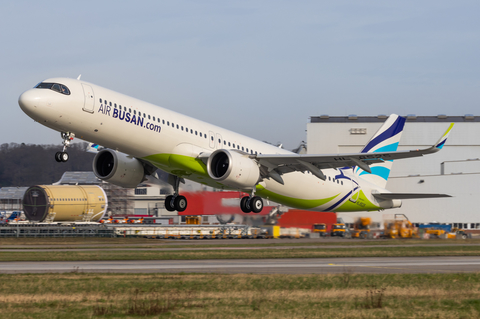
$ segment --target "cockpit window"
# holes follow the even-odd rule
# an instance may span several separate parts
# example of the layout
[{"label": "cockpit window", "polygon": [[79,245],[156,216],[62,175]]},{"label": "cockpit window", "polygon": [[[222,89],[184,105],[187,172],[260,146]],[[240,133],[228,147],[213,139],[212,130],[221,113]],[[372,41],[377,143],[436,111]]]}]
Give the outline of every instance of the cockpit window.
[{"label": "cockpit window", "polygon": [[56,83],[52,83],[42,82],[35,86],[35,88],[50,89],[57,92],[62,93],[60,94],[70,95],[70,90],[64,85]]}]

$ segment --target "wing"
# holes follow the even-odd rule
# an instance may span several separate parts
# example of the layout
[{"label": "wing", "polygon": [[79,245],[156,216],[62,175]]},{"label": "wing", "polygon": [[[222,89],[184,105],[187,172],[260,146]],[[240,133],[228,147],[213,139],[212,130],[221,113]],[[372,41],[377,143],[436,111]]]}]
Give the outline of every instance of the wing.
[{"label": "wing", "polygon": [[371,173],[369,165],[386,161],[417,157],[438,152],[444,145],[453,126],[453,122],[447,130],[437,142],[429,148],[418,150],[388,152],[333,154],[322,155],[294,154],[278,154],[270,155],[266,154],[250,155],[250,158],[257,160],[263,169],[262,171],[264,175],[270,177],[283,184],[283,181],[280,175],[288,172],[299,171],[309,171],[320,179],[325,180],[325,176],[322,171],[322,169],[349,167],[357,166],[367,172]]}]

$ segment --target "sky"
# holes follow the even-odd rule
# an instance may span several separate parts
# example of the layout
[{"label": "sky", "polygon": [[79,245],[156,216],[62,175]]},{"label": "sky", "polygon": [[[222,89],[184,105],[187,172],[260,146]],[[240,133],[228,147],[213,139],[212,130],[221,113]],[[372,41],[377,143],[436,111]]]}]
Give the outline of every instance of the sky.
[{"label": "sky", "polygon": [[306,126],[310,117],[324,114],[342,116],[351,114],[372,116],[380,114],[452,115],[479,114],[480,98],[480,2],[435,0],[415,1],[305,1],[259,0],[201,1],[53,1],[3,1],[0,13],[0,143],[61,144],[60,134],[34,122],[18,106],[18,95],[45,79],[52,77],[78,77],[81,73],[84,80],[261,140],[282,144],[287,148],[293,148],[306,138]]}]

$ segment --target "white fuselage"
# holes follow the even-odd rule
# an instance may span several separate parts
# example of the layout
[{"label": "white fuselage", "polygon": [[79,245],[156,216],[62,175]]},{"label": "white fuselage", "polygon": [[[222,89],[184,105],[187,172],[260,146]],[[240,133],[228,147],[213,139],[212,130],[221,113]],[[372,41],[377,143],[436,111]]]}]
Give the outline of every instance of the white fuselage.
[{"label": "white fuselage", "polygon": [[[61,83],[68,87],[72,94],[66,95],[47,89],[32,89],[25,92],[19,97],[19,103],[25,113],[38,122],[48,127],[61,132],[73,132],[77,137],[132,156],[141,159],[147,160],[159,168],[173,174],[218,188],[229,188],[210,178],[203,170],[189,169],[189,165],[178,161],[198,158],[201,153],[208,154],[218,149],[234,149],[249,154],[291,154],[291,152],[219,127],[84,81],[65,78],[55,78],[44,81]],[[323,171],[328,178],[324,181],[308,172],[293,172],[282,175],[284,181],[283,185],[269,178],[264,179],[257,187],[256,192],[259,196],[293,207],[323,211],[347,211],[376,210],[389,207],[389,203],[378,202],[371,194],[371,190],[378,187],[362,182],[360,178],[351,173],[351,169],[341,170],[328,169]],[[359,191],[363,191],[365,199],[359,202]]]}]

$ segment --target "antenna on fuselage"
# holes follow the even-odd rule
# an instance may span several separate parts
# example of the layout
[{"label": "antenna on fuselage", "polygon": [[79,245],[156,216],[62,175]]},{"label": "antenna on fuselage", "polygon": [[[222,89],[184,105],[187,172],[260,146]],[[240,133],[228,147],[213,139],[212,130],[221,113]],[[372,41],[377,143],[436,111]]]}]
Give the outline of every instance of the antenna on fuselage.
[{"label": "antenna on fuselage", "polygon": [[77,78],[77,80],[81,80],[80,79],[82,75],[80,74]]}]

